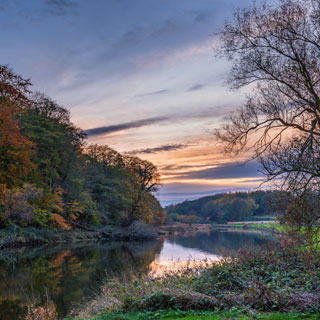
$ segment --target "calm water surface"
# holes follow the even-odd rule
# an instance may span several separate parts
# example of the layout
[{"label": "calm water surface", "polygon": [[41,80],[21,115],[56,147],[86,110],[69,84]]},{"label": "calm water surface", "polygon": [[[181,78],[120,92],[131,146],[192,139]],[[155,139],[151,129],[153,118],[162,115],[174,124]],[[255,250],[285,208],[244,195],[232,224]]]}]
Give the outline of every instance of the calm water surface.
[{"label": "calm water surface", "polygon": [[103,283],[106,276],[111,275],[117,276],[126,271],[134,269],[140,272],[147,272],[175,265],[182,265],[191,260],[195,261],[206,259],[219,260],[222,254],[229,254],[241,248],[262,246],[276,240],[269,234],[265,234],[260,232],[236,230],[216,230],[209,233],[196,233],[187,237],[180,237],[164,238],[154,241],[142,243],[130,242],[124,242],[97,244],[64,245],[52,247],[46,247],[8,251],[0,253],[0,320],[15,319],[26,312],[26,306],[31,303],[43,303],[48,295],[55,302],[60,316],[64,317],[72,307],[86,302],[98,292]]}]

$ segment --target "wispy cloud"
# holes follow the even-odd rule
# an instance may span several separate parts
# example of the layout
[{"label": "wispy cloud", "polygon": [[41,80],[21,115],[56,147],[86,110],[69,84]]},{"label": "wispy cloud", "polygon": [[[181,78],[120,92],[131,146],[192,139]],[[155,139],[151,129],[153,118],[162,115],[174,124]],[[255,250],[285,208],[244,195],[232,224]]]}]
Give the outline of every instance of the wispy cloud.
[{"label": "wispy cloud", "polygon": [[194,19],[194,23],[202,23],[206,21],[210,18],[210,14],[203,12],[199,12],[195,13],[196,15]]},{"label": "wispy cloud", "polygon": [[206,85],[200,84],[196,84],[194,85],[187,90],[187,92],[197,91],[203,89],[205,86],[206,88]]},{"label": "wispy cloud", "polygon": [[243,183],[258,183],[256,182],[262,183],[266,181],[264,177],[260,177],[262,178],[255,178],[243,180]]},{"label": "wispy cloud", "polygon": [[7,5],[6,0],[0,0],[0,10],[3,10],[4,11],[6,7],[6,3]]},{"label": "wispy cloud", "polygon": [[[80,6],[78,0],[49,0],[33,1],[17,0],[15,1],[11,1],[10,5],[12,10],[18,12],[19,16],[25,19],[30,22],[35,23],[40,23],[47,19],[48,17],[59,18],[72,14],[76,14],[78,13],[76,9]],[[8,0],[0,0],[0,11],[1,9],[1,5],[4,4],[4,9],[6,9]]]},{"label": "wispy cloud", "polygon": [[168,117],[153,117],[155,118],[150,118],[119,124],[107,126],[98,127],[86,130],[85,129],[85,133],[89,136],[95,136],[111,134],[112,133],[126,130],[130,129],[143,127],[151,125],[156,123],[161,122],[168,120]]},{"label": "wispy cloud", "polygon": [[224,179],[249,178],[262,177],[262,175],[259,171],[261,168],[258,162],[253,161],[245,164],[241,164],[237,162],[234,162],[222,164],[215,167],[211,168],[189,172],[183,172],[176,175],[174,179],[203,179],[205,180]]},{"label": "wispy cloud", "polygon": [[164,145],[152,148],[147,148],[143,149],[133,150],[129,152],[126,153],[128,154],[152,154],[165,151],[169,151],[180,150],[188,147],[190,145],[186,144],[168,144]]},{"label": "wispy cloud", "polygon": [[155,95],[165,94],[169,92],[170,92],[170,90],[164,89],[162,90],[160,90],[148,93],[140,94],[136,96],[139,97],[150,96]]},{"label": "wispy cloud", "polygon": [[148,37],[151,39],[157,38],[161,38],[165,36],[167,37],[170,36],[174,35],[182,31],[182,26],[174,19],[169,19],[169,18],[164,21],[154,30],[150,33]]},{"label": "wispy cloud", "polygon": [[59,16],[63,16],[68,14],[74,10],[78,5],[78,2],[73,0],[46,0],[46,6],[45,11],[48,13],[52,15]]},{"label": "wispy cloud", "polygon": [[206,108],[193,113],[170,114],[163,116],[156,117],[144,119],[128,122],[112,125],[93,128],[85,130],[85,133],[89,136],[107,135],[112,133],[126,130],[130,129],[143,127],[158,123],[165,122],[173,122],[190,120],[199,119],[208,119],[211,117],[218,117],[225,114],[226,112],[225,110],[221,110],[221,108]]},{"label": "wispy cloud", "polygon": [[210,164],[196,165],[183,165],[171,164],[173,165],[169,165],[161,166],[160,169],[164,171],[173,172],[179,170],[187,169],[200,168],[206,168],[211,165]]}]

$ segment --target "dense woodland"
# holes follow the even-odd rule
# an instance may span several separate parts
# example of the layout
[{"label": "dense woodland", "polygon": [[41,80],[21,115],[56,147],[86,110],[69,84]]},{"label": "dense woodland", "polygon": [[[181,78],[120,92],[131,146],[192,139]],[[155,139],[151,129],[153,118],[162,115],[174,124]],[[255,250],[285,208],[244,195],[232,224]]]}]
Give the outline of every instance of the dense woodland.
[{"label": "dense woodland", "polygon": [[233,221],[243,221],[247,219],[253,220],[255,219],[260,220],[269,218],[265,216],[274,216],[275,214],[272,203],[277,199],[279,193],[270,191],[257,191],[248,193],[242,192],[237,193],[219,194],[204,197],[191,201],[185,201],[179,204],[169,206],[165,208],[168,223],[176,221],[187,223],[207,221],[208,222],[223,223]]},{"label": "dense woodland", "polygon": [[161,224],[164,220],[164,211],[152,193],[157,189],[160,179],[157,169],[152,163],[132,156],[124,156],[107,146],[86,144],[86,134],[70,121],[70,112],[45,95],[31,92],[31,82],[16,74],[6,66],[0,66],[0,227],[4,228],[12,226],[68,229],[110,225],[125,226],[138,219],[150,224]]}]

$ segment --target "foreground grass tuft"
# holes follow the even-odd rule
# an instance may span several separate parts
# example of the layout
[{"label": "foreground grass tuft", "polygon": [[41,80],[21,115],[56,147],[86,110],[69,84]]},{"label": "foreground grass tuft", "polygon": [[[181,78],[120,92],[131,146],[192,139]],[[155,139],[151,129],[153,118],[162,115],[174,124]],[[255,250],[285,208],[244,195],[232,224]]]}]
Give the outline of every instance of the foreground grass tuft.
[{"label": "foreground grass tuft", "polygon": [[[167,310],[161,310],[157,312],[116,313],[108,314],[102,314],[98,316],[91,317],[90,320],[163,320],[223,320],[230,319],[247,320],[251,319],[262,320],[308,320],[319,320],[320,314],[296,313],[292,312],[288,313],[273,313],[269,314],[257,313],[247,313],[242,310],[233,309],[229,311],[201,311],[203,312],[195,311]],[[77,318],[81,320],[85,318]]]}]

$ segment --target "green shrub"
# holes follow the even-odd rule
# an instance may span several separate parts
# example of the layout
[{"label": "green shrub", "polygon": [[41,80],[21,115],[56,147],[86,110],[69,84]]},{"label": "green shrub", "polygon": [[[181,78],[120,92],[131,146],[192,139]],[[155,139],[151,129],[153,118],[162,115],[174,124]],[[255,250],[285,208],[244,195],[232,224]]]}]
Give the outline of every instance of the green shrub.
[{"label": "green shrub", "polygon": [[39,209],[41,208],[36,208],[33,212],[33,224],[37,227],[44,228],[48,228],[50,223],[50,219],[52,215],[47,210]]}]

